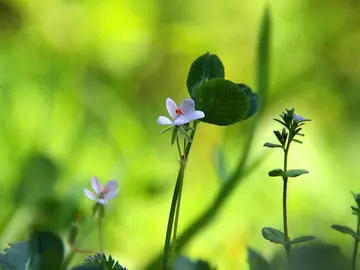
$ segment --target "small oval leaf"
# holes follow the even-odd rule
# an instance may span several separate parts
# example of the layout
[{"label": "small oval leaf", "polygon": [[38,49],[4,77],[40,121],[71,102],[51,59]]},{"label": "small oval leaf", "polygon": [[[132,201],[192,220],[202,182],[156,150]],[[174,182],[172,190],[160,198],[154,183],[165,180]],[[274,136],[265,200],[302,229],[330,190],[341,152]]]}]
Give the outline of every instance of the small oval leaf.
[{"label": "small oval leaf", "polygon": [[249,110],[249,97],[241,90],[240,90],[236,84],[228,80],[216,78],[217,79],[212,79],[203,84],[196,92],[196,109],[204,112],[206,118],[200,119],[203,122],[221,126],[225,126],[230,125],[245,119]]},{"label": "small oval leaf", "polygon": [[300,236],[302,237],[298,237],[290,241],[290,244],[296,244],[309,241],[315,240],[317,238],[314,236]]},{"label": "small oval leaf", "polygon": [[297,169],[293,170],[289,170],[285,172],[285,177],[293,177],[291,178],[297,177],[304,174],[308,174],[309,172],[306,170],[300,169]]},{"label": "small oval leaf", "polygon": [[252,92],[251,88],[248,86],[242,83],[236,85],[248,96],[249,100],[249,109],[246,119],[251,117],[258,111],[259,105],[259,98],[257,94]]},{"label": "small oval leaf", "polygon": [[225,74],[224,67],[220,59],[217,55],[211,54],[208,52],[203,55],[197,58],[192,64],[189,71],[187,81],[187,85],[188,91],[191,97],[191,98],[195,99],[197,90],[200,86],[208,80],[215,78],[224,78]]},{"label": "small oval leaf", "polygon": [[284,233],[276,229],[269,227],[264,227],[262,230],[262,234],[264,238],[271,242],[278,244],[283,244],[283,245],[287,244],[287,241],[285,241],[285,237]]},{"label": "small oval leaf", "polygon": [[273,148],[282,148],[282,145],[270,143],[268,142],[264,144],[264,147]]},{"label": "small oval leaf", "polygon": [[275,169],[271,171],[267,174],[271,177],[280,177],[278,176],[283,177],[285,176],[285,172],[281,169]]},{"label": "small oval leaf", "polygon": [[335,230],[344,234],[346,234],[350,235],[356,240],[360,241],[360,236],[354,231],[350,228],[346,226],[338,225],[334,225],[330,226]]}]

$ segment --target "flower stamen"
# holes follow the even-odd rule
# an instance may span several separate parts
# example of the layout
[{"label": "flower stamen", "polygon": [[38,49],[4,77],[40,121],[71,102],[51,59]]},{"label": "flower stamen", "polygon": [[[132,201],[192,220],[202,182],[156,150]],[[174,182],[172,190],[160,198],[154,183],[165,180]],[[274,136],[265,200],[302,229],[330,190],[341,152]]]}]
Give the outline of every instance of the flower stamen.
[{"label": "flower stamen", "polygon": [[184,113],[182,109],[181,108],[177,108],[176,111],[175,111],[178,116],[185,114]]}]

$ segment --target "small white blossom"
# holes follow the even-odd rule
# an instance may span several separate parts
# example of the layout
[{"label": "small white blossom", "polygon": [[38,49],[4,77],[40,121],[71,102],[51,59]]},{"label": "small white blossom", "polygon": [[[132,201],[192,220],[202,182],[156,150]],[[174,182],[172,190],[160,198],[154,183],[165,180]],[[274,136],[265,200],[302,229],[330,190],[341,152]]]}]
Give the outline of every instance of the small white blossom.
[{"label": "small white blossom", "polygon": [[115,197],[118,193],[118,184],[116,180],[112,180],[107,183],[102,189],[101,184],[98,178],[94,176],[91,180],[91,185],[94,192],[91,191],[85,188],[84,187],[84,192],[87,197],[92,200],[96,201],[100,204],[105,204],[111,199]]},{"label": "small white blossom", "polygon": [[180,105],[178,107],[176,104],[171,98],[167,98],[166,101],[166,107],[169,114],[173,120],[172,120],[165,116],[159,116],[157,120],[158,124],[161,125],[173,125],[180,126],[188,123],[191,121],[199,119],[204,118],[205,116],[204,112],[197,110],[195,110],[195,104],[194,100],[190,99],[184,99]]}]

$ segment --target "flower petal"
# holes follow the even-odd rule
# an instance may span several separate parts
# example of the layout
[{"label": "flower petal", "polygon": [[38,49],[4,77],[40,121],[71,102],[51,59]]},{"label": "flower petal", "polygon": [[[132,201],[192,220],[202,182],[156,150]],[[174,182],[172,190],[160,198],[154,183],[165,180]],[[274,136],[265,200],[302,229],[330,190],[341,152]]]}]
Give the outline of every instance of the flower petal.
[{"label": "flower petal", "polygon": [[166,101],[166,107],[168,112],[170,116],[174,119],[178,116],[176,112],[177,106],[175,102],[170,98],[167,98]]},{"label": "flower petal", "polygon": [[106,190],[105,194],[106,192],[106,194],[113,193],[116,191],[118,186],[118,182],[116,180],[112,180],[108,182],[104,187],[104,191]]},{"label": "flower petal", "polygon": [[96,194],[99,194],[101,191],[101,184],[99,180],[96,176],[93,176],[91,180],[91,185]]},{"label": "flower petal", "polygon": [[195,104],[194,100],[190,99],[184,99],[180,105],[178,106],[180,107],[184,114],[185,115],[189,114],[195,111]]},{"label": "flower petal", "polygon": [[205,117],[205,114],[201,111],[195,111],[191,113],[186,115],[183,115],[174,120],[174,124],[178,126],[183,125],[191,121],[203,118]]},{"label": "flower petal", "polygon": [[298,121],[299,122],[306,120],[305,118],[301,116],[294,113],[293,116],[294,120]]},{"label": "flower petal", "polygon": [[188,115],[183,115],[181,116],[180,116],[176,119],[175,119],[173,123],[178,126],[184,125],[185,124],[191,121],[191,119],[190,121]]},{"label": "flower petal", "polygon": [[188,121],[191,121],[199,119],[206,117],[205,116],[204,112],[198,110],[193,112],[187,117],[191,120]]},{"label": "flower petal", "polygon": [[168,118],[164,116],[159,116],[157,120],[157,123],[160,125],[172,125],[173,123],[173,121],[172,121]]},{"label": "flower petal", "polygon": [[96,200],[99,204],[103,204],[103,205],[107,203],[107,200],[103,199],[96,199]]},{"label": "flower petal", "polygon": [[84,190],[84,194],[90,199],[93,200],[97,200],[97,197],[89,190],[85,188]]},{"label": "flower petal", "polygon": [[107,201],[111,200],[113,198],[118,194],[119,190],[116,190],[110,193],[109,191],[109,193],[105,195],[104,200]]}]

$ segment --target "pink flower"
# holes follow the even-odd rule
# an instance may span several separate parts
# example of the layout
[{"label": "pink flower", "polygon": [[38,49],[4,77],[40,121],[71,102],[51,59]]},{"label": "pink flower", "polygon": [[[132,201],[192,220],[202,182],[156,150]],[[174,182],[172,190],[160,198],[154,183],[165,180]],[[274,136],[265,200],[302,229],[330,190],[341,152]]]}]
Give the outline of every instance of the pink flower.
[{"label": "pink flower", "polygon": [[94,175],[91,180],[91,185],[94,192],[91,191],[85,188],[84,187],[84,192],[87,197],[92,200],[96,201],[100,204],[106,204],[109,200],[113,198],[117,195],[119,190],[117,189],[118,185],[118,184],[116,180],[112,180],[110,181],[102,188],[98,178]]}]

